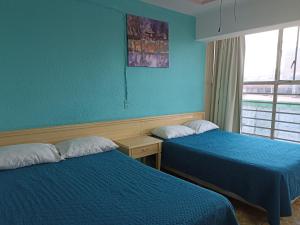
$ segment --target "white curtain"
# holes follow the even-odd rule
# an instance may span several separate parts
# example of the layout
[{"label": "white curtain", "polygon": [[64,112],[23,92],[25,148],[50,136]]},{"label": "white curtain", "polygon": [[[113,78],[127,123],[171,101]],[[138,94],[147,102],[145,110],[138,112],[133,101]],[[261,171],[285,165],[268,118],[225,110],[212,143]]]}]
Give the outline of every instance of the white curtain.
[{"label": "white curtain", "polygon": [[236,132],[240,132],[241,103],[242,101],[242,88],[244,68],[245,48],[245,38],[244,37],[237,37],[208,43],[206,55],[206,115],[209,120],[219,125],[221,129]]}]

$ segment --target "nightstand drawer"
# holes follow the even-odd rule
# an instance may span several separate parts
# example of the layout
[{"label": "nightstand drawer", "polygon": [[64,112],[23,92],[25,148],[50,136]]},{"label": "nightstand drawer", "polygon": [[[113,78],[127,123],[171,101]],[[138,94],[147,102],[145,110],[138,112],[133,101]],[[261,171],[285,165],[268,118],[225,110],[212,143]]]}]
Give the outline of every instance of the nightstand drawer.
[{"label": "nightstand drawer", "polygon": [[134,158],[139,158],[144,157],[150,155],[152,155],[160,152],[160,150],[158,149],[160,149],[158,144],[155,144],[146,146],[142,147],[134,148],[131,150],[131,156]]}]

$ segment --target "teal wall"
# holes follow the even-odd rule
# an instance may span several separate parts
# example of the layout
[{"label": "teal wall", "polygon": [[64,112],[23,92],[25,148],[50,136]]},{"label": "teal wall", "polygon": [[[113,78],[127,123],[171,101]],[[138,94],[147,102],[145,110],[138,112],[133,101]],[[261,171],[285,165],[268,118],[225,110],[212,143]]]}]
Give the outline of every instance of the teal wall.
[{"label": "teal wall", "polygon": [[[49,126],[99,121],[178,113],[191,112],[203,110],[205,45],[195,41],[195,19],[191,17],[146,4],[135,0],[0,0],[0,131]],[[126,47],[124,39],[125,26],[124,15],[118,11],[103,6],[115,8],[124,12],[153,18],[169,22],[170,36],[170,68],[166,69],[148,68],[127,68],[128,86],[128,105],[124,108],[124,68],[125,56],[124,51]]]}]

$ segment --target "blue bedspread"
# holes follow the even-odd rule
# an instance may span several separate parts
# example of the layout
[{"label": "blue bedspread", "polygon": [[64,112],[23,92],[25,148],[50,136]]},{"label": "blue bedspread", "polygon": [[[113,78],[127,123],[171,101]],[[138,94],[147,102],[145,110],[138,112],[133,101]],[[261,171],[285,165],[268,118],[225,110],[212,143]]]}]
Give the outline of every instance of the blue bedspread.
[{"label": "blue bedspread", "polygon": [[163,154],[162,165],[181,171],[226,190],[239,195],[251,203],[261,206],[267,210],[270,223],[276,225],[280,225],[280,216],[289,216],[292,214],[291,210],[291,201],[300,195],[300,145],[261,138],[248,136],[215,130],[201,134],[168,140],[163,143]]},{"label": "blue bedspread", "polygon": [[46,164],[6,171],[0,171],[0,225],[6,225],[176,225],[237,225],[232,206],[225,198],[218,194],[191,184],[148,167],[116,151],[104,153],[71,159],[52,164]]}]

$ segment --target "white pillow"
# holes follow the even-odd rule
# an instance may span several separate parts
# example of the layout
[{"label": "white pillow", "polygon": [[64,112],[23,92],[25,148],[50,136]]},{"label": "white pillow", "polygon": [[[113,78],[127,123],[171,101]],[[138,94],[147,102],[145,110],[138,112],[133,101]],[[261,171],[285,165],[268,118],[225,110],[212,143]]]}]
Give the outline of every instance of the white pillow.
[{"label": "white pillow", "polygon": [[151,131],[152,134],[159,137],[164,139],[168,139],[180,137],[191,135],[195,134],[195,131],[185,126],[179,125],[176,125],[172,126],[165,126],[157,128]]},{"label": "white pillow", "polygon": [[34,144],[24,144],[0,147],[0,170],[14,169],[31,165],[45,163],[57,162],[61,160],[61,158],[58,153],[54,145],[48,144],[41,144],[38,143]]},{"label": "white pillow", "polygon": [[220,128],[215,124],[209,121],[205,120],[195,120],[193,121],[192,121],[184,123],[184,125],[194,130],[196,133],[197,134],[203,133],[212,130]]},{"label": "white pillow", "polygon": [[103,137],[93,136],[89,136],[91,137],[86,137],[75,139],[69,140],[56,144],[56,147],[63,158],[69,158],[82,156],[92,154],[103,152],[118,148],[118,145],[117,145],[112,141]]}]

